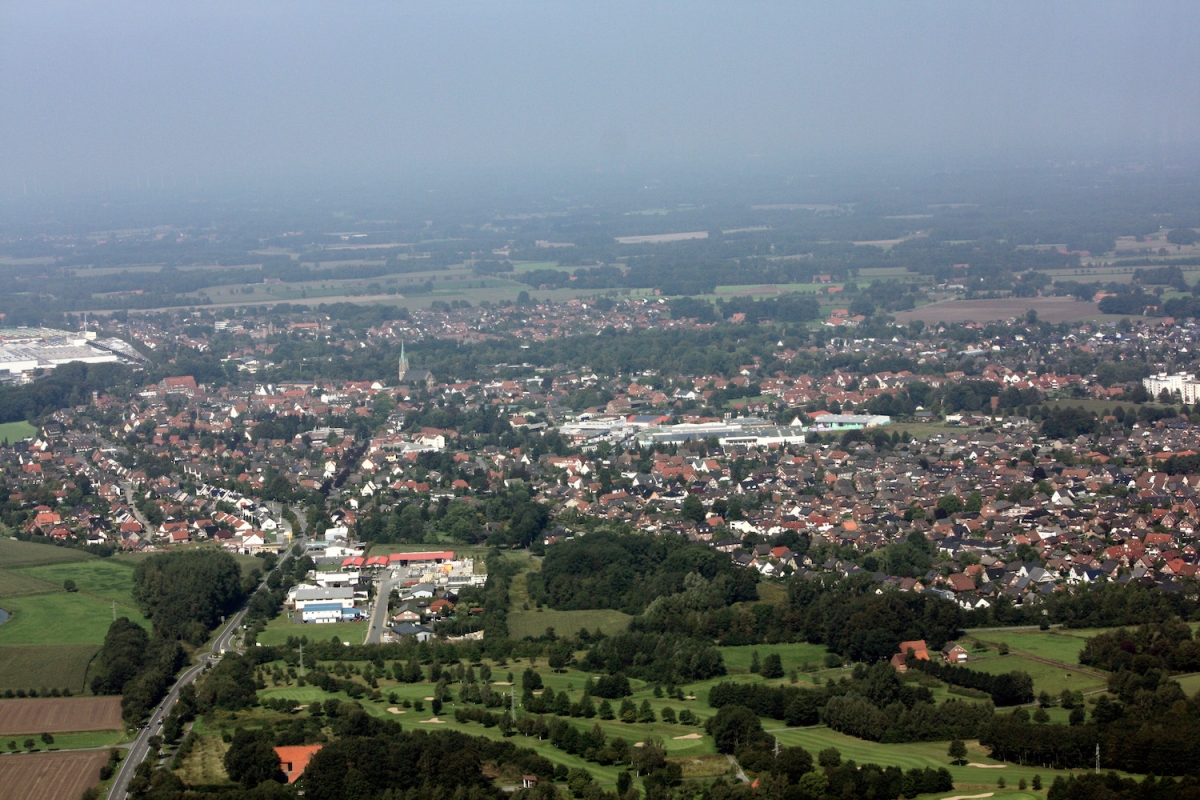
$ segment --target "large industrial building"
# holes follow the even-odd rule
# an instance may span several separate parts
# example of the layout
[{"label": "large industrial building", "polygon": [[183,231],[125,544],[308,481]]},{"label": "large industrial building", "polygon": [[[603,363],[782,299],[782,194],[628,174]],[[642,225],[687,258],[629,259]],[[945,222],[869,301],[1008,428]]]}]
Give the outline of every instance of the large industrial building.
[{"label": "large industrial building", "polygon": [[127,344],[118,340],[97,341],[94,332],[77,333],[41,328],[17,328],[13,329],[0,329],[0,378],[11,380],[29,380],[35,370],[49,370],[71,362],[80,362],[90,364],[118,362],[137,355]]}]

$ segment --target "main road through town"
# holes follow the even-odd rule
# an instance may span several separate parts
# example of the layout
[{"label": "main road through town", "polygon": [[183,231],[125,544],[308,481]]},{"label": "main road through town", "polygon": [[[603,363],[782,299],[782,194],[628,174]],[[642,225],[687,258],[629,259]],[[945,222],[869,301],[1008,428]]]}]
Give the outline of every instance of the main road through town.
[{"label": "main road through town", "polygon": [[365,641],[366,644],[379,644],[381,640],[381,635],[388,623],[389,598],[391,590],[398,581],[384,577],[380,577],[375,603],[371,613],[369,627]]},{"label": "main road through town", "polygon": [[[227,620],[220,632],[213,642],[210,650],[199,657],[199,662],[181,674],[166,696],[149,717],[149,724],[142,729],[126,753],[108,796],[110,800],[123,800],[127,797],[129,784],[137,768],[149,754],[149,738],[160,731],[164,720],[178,699],[181,689],[196,680],[206,666],[216,663],[221,653],[231,648],[234,638],[243,621],[248,602],[239,611]],[[303,531],[293,542],[303,545],[304,536]],[[264,575],[263,581],[256,589],[266,585],[267,576]],[[284,563],[281,559],[274,569],[278,569]],[[305,522],[301,516],[301,527]]]}]

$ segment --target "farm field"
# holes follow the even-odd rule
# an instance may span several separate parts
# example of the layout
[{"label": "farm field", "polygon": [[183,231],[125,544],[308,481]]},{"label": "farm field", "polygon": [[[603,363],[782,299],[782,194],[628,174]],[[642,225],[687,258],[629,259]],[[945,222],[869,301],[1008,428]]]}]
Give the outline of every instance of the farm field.
[{"label": "farm field", "polygon": [[67,562],[74,562],[90,560],[96,557],[79,550],[21,541],[9,538],[0,538],[0,569],[9,569]]},{"label": "farm field", "polygon": [[58,800],[65,798],[78,798],[84,790],[99,782],[100,768],[108,761],[108,753],[105,749],[93,751],[40,753],[11,755],[0,758],[0,798],[11,800]]},{"label": "farm field", "polygon": [[[113,617],[112,601],[81,593],[57,593],[6,599],[3,607],[12,614],[8,622],[0,626],[0,645],[29,645],[102,644]],[[149,629],[149,623],[134,606],[117,601],[116,614],[126,616]]]},{"label": "farm field", "polygon": [[551,627],[559,635],[576,634],[582,627],[592,632],[599,630],[607,634],[612,634],[626,629],[630,619],[629,615],[616,610],[607,609],[562,611],[546,609],[540,612],[536,611],[511,612],[507,618],[510,637],[516,639],[541,636]]},{"label": "farm field", "polygon": [[31,438],[36,436],[38,432],[36,427],[26,421],[19,421],[0,424],[0,442],[14,443],[22,440]]},{"label": "farm field", "polygon": [[85,563],[69,563],[26,568],[21,570],[23,574],[45,581],[59,589],[63,586],[64,581],[69,579],[74,581],[79,592],[91,595],[111,601],[116,600],[120,605],[130,608],[135,607],[131,592],[132,588],[133,564],[109,559],[95,559]]},{"label": "farm field", "polygon": [[14,699],[0,700],[0,736],[29,733],[48,732],[52,733],[86,731],[116,730],[123,728],[120,696]]},{"label": "farm field", "polygon": [[85,690],[88,667],[100,648],[99,644],[43,645],[0,646],[0,690],[23,690],[49,688],[68,689],[78,695]]},{"label": "farm field", "polygon": [[1050,322],[1060,322],[1086,319],[1102,316],[1095,304],[1076,301],[1072,298],[1049,297],[1045,298],[1007,298],[991,300],[957,300],[928,305],[909,311],[897,312],[895,316],[897,324],[907,324],[915,320],[921,320],[927,323],[941,322],[954,323],[995,321],[1022,316],[1030,309],[1036,310],[1040,319]]}]

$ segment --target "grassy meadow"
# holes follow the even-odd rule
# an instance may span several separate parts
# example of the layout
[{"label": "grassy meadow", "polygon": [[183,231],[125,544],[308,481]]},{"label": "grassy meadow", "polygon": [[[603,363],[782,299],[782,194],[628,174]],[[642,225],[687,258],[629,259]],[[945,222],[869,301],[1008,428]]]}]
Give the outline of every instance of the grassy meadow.
[{"label": "grassy meadow", "polygon": [[82,563],[66,563],[21,569],[22,574],[43,581],[61,589],[65,580],[73,580],[79,593],[111,601],[116,600],[121,607],[134,608],[132,592],[133,563],[110,559],[97,559]]},{"label": "grassy meadow", "polygon": [[38,433],[37,428],[27,421],[20,421],[0,424],[0,442],[16,443],[15,442],[35,437]]},{"label": "grassy meadow", "polygon": [[[21,645],[102,644],[114,614],[113,601],[80,592],[73,593],[60,592],[51,594],[31,595],[4,600],[4,607],[12,615],[8,622],[0,626],[0,646]],[[149,623],[133,605],[116,601],[116,616],[125,616],[149,628]]]},{"label": "grassy meadow", "polygon": [[285,644],[288,638],[305,636],[310,641],[329,641],[335,634],[345,643],[362,644],[365,639],[369,623],[365,620],[356,622],[345,622],[318,624],[314,623],[305,623],[289,620],[284,613],[268,623],[267,628],[258,635],[257,641],[265,646]]},{"label": "grassy meadow", "polygon": [[94,556],[79,550],[21,541],[10,538],[0,538],[0,570],[12,569],[58,563],[84,561],[96,558]]}]

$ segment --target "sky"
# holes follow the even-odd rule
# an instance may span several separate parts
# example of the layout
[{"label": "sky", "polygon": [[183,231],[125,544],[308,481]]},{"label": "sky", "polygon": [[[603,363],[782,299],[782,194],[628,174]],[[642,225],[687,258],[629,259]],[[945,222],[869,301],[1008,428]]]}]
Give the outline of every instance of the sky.
[{"label": "sky", "polygon": [[602,171],[663,165],[700,170],[758,163],[848,164],[876,159],[1082,158],[1097,152],[1191,152],[1200,141],[1200,2],[884,2],[653,1],[553,2],[227,0],[130,2],[0,0],[0,193],[140,185],[238,185],[536,171]]}]

